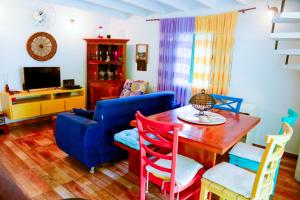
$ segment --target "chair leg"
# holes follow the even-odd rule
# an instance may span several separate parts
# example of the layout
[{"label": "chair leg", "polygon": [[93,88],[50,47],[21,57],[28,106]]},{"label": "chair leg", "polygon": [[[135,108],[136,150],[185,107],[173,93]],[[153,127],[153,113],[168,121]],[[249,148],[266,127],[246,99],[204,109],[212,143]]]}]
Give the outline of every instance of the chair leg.
[{"label": "chair leg", "polygon": [[144,167],[141,167],[140,170],[140,200],[145,200],[146,196],[146,182],[145,171]]},{"label": "chair leg", "polygon": [[206,188],[206,183],[203,182],[205,181],[201,181],[200,196],[200,200],[207,200],[209,191],[207,187]]},{"label": "chair leg", "polygon": [[274,195],[277,181],[278,177],[278,176],[280,165],[281,160],[280,160],[277,168],[274,176],[273,186],[272,190],[272,194],[270,195]]}]

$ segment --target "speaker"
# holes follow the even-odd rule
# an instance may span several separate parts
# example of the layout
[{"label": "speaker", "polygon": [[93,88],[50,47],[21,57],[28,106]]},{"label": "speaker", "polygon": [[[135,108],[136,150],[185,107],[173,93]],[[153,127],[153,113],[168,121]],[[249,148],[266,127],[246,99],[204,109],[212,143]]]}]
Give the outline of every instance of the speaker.
[{"label": "speaker", "polygon": [[69,88],[75,85],[74,79],[65,79],[67,80],[63,80],[63,87],[65,88]]}]

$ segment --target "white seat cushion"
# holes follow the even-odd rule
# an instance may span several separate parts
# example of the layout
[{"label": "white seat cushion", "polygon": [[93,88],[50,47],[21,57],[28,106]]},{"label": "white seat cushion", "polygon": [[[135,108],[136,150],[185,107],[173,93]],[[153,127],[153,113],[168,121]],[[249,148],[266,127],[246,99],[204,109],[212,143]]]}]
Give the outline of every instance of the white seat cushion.
[{"label": "white seat cushion", "polygon": [[[183,187],[187,185],[195,176],[200,169],[203,168],[203,165],[199,163],[194,160],[178,154],[177,157],[176,170],[175,181],[178,186]],[[166,180],[169,181],[171,177],[170,173],[164,172],[156,169],[150,166],[147,166],[146,169],[149,173],[151,173],[156,176]],[[171,168],[171,160],[160,159],[155,162],[155,164],[167,168]],[[171,153],[167,155],[172,155]]]},{"label": "white seat cushion", "polygon": [[253,161],[260,162],[263,154],[264,153],[264,149],[250,145],[245,143],[240,142],[236,144],[229,152],[230,155],[234,155],[240,157],[248,159]]},{"label": "white seat cushion", "polygon": [[204,173],[203,177],[228,189],[241,195],[242,195],[247,198],[250,198],[254,181],[255,179],[255,174],[229,163],[223,162],[219,164],[208,170]]}]

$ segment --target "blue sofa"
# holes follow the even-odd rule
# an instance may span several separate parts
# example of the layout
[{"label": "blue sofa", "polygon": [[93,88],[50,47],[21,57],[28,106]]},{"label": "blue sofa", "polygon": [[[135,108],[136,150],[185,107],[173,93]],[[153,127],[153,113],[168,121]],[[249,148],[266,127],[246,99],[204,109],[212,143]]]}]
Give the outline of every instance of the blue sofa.
[{"label": "blue sofa", "polygon": [[56,142],[59,148],[71,156],[85,164],[93,172],[94,169],[98,164],[115,160],[126,156],[126,152],[113,144],[114,138],[114,134],[126,129],[130,128],[129,122],[135,118],[135,114],[137,110],[141,111],[146,116],[173,109],[174,107],[174,98],[175,94],[172,92],[158,92],[144,95],[107,100],[102,100],[97,102],[94,114],[93,119],[89,119],[70,112],[62,113],[57,115],[56,123],[55,136]]}]

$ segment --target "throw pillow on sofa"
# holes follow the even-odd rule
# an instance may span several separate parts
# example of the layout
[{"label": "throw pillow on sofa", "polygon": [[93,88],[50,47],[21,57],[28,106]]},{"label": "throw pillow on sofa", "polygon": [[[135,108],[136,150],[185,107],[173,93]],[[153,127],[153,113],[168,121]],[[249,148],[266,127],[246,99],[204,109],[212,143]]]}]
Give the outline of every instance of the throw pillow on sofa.
[{"label": "throw pillow on sofa", "polygon": [[125,83],[122,91],[120,97],[135,96],[145,94],[148,84],[149,83],[141,80],[139,80],[135,81],[127,79]]},{"label": "throw pillow on sofa", "polygon": [[92,119],[93,119],[94,111],[81,109],[79,108],[73,108],[73,112],[77,115],[85,118]]}]

